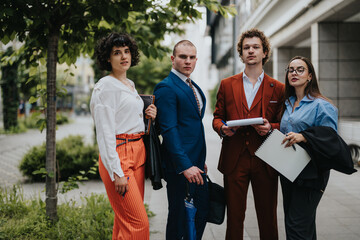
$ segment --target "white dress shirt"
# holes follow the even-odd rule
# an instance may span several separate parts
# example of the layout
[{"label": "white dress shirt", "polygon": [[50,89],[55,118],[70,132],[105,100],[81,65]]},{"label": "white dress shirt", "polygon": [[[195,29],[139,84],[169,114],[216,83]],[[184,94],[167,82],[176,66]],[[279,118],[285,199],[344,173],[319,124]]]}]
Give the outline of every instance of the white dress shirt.
[{"label": "white dress shirt", "polygon": [[[186,81],[188,77],[187,77],[183,74],[179,72],[173,68],[171,71],[172,72],[176,75],[182,80],[190,87],[188,83],[187,81],[186,83]],[[200,111],[203,107],[203,103],[201,95],[198,89],[193,85],[199,102],[200,107]]]},{"label": "white dress shirt", "polygon": [[262,71],[262,72],[258,78],[257,81],[253,87],[253,85],[249,78],[245,73],[245,70],[243,73],[243,82],[244,90],[248,106],[249,110],[250,109],[255,97],[260,86],[264,77],[264,71]]},{"label": "white dress shirt", "polygon": [[136,91],[133,81],[128,79],[131,84],[134,88],[134,92],[119,80],[110,76],[105,76],[98,81],[95,86],[92,95],[90,103],[90,109],[96,128],[97,141],[102,162],[107,170],[112,181],[114,181],[114,172],[120,177],[124,176],[119,157],[116,151],[116,135],[121,134],[132,134],[142,132],[145,130],[143,119],[143,110],[144,104],[141,98]]}]

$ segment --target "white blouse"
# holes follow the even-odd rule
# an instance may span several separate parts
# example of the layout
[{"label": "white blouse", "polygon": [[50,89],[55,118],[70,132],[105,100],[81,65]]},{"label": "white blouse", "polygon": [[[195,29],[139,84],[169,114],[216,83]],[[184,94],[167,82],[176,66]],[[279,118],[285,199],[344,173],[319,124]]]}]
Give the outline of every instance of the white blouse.
[{"label": "white blouse", "polygon": [[142,132],[145,130],[143,119],[143,110],[144,104],[141,98],[136,91],[134,81],[129,80],[135,91],[130,90],[127,86],[117,79],[110,76],[105,76],[98,81],[95,86],[91,98],[90,105],[90,109],[96,128],[97,141],[102,162],[107,170],[112,181],[115,181],[114,174],[115,173],[120,177],[124,176],[119,157],[116,151],[116,135],[121,134],[132,134]]}]

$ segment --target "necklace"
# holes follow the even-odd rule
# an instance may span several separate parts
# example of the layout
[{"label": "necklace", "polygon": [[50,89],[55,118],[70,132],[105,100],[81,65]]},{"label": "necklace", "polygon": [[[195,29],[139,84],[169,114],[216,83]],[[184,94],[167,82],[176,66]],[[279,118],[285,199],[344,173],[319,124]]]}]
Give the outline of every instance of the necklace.
[{"label": "necklace", "polygon": [[118,80],[121,82],[126,86],[132,91],[134,91],[134,88],[130,83],[128,79],[124,79],[126,80]]}]

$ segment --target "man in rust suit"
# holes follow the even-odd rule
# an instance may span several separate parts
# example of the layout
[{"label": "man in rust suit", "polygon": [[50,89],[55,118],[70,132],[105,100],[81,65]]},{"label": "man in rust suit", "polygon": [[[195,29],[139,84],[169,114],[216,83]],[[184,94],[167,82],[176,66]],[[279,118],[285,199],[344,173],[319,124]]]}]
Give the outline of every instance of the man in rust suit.
[{"label": "man in rust suit", "polygon": [[[224,183],[227,205],[227,222],[226,239],[243,239],[243,234],[248,186],[251,181],[260,234],[260,239],[267,239],[271,240],[278,239],[277,220],[277,203],[278,181],[277,172],[253,154],[262,143],[271,129],[279,128],[280,113],[283,102],[284,88],[283,84],[264,73],[263,66],[268,61],[270,50],[270,44],[264,33],[255,28],[241,34],[237,47],[240,57],[245,65],[245,70],[241,73],[222,80],[218,91],[213,123],[213,128],[223,139],[218,168],[224,175]],[[265,124],[230,128],[223,123],[230,120],[253,118],[262,117]]]}]

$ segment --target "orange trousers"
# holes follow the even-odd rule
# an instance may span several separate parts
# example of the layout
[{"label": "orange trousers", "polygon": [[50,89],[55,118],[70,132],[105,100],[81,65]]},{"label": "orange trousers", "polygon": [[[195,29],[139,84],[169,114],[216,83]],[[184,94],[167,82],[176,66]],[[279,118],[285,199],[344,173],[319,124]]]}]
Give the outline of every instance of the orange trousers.
[{"label": "orange trousers", "polygon": [[[112,182],[108,172],[99,157],[99,170],[101,178],[105,186],[108,197],[115,214],[112,239],[115,240],[149,240],[149,224],[147,214],[144,205],[144,186],[145,168],[146,152],[142,138],[141,140],[127,142],[117,147],[117,152],[121,161],[121,166],[124,173],[128,180],[129,191],[123,196],[115,191],[115,184]],[[117,138],[128,139],[136,139],[142,136],[139,134],[121,134],[116,136]],[[125,142],[124,140],[117,140],[117,145]]]}]

